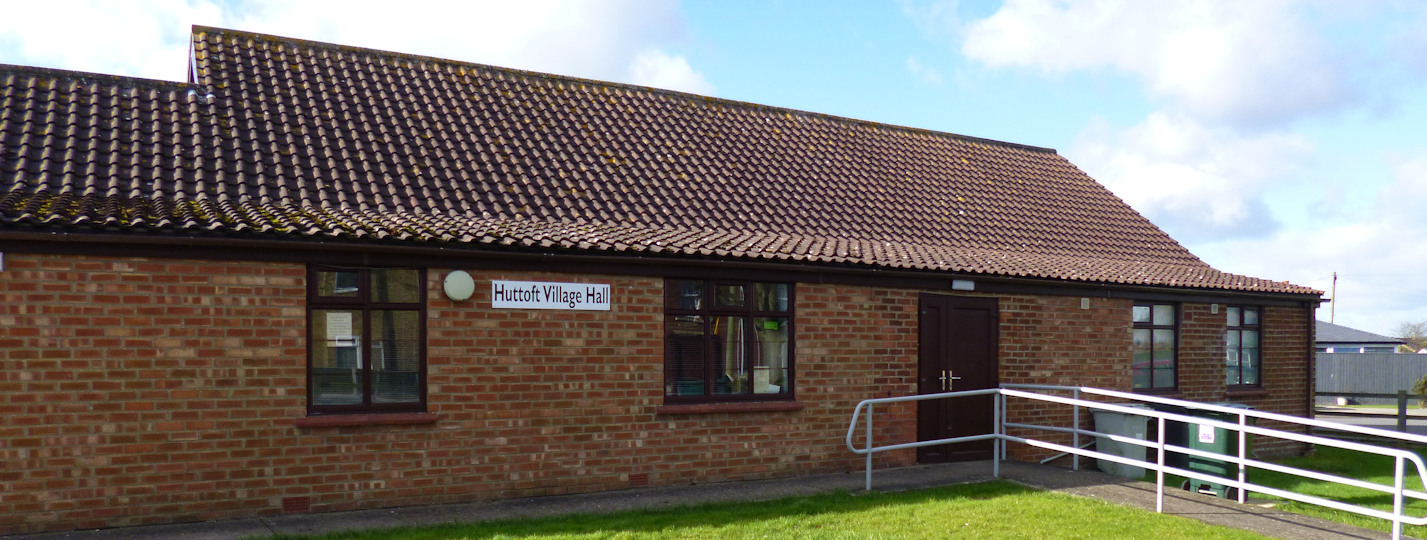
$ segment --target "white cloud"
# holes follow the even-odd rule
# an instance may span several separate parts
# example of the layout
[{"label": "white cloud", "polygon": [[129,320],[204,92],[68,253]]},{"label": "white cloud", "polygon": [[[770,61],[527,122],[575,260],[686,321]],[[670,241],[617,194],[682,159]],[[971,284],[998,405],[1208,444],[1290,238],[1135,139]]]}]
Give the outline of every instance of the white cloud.
[{"label": "white cloud", "polygon": [[919,80],[927,84],[935,86],[940,86],[943,82],[942,76],[938,70],[921,64],[915,57],[909,56],[906,60],[906,66],[909,72]]},{"label": "white cloud", "polygon": [[[451,3],[428,0],[407,0],[398,9],[390,2],[376,0],[326,1],[263,0],[219,3],[203,0],[139,0],[135,2],[87,1],[14,3],[0,19],[0,62],[179,80],[186,79],[189,25],[200,24],[464,61],[621,82],[636,82],[637,75],[710,92],[714,89],[686,60],[665,50],[687,38],[683,19],[674,0],[531,0],[519,2],[488,1]],[[649,58],[669,59],[651,73],[635,69]]]},{"label": "white cloud", "polygon": [[1148,2],[1133,0],[1095,0],[1076,2],[1049,0],[1010,0],[989,18],[969,23],[961,52],[992,67],[1029,67],[1052,73],[1108,68],[1133,74],[1143,80],[1149,91],[1195,117],[1244,125],[1269,124],[1344,105],[1352,99],[1343,65],[1310,25],[1302,6],[1289,0]]},{"label": "white cloud", "polygon": [[637,55],[631,63],[628,81],[634,84],[663,88],[698,94],[713,95],[716,89],[690,66],[685,58],[670,56],[658,50],[647,50]]},{"label": "white cloud", "polygon": [[[1427,237],[1427,213],[1420,210],[1427,197],[1427,157],[1395,158],[1392,183],[1381,191],[1375,205],[1351,224],[1284,230],[1266,238],[1231,240],[1208,245],[1195,251],[1216,267],[1232,272],[1283,279],[1328,291],[1332,286],[1332,273],[1337,273],[1336,323],[1378,333],[1389,334],[1399,323],[1427,320],[1427,243],[1419,240]],[[1330,309],[1326,306],[1319,311],[1319,317],[1326,320]]]},{"label": "white cloud", "polygon": [[1276,185],[1291,182],[1315,148],[1302,137],[1290,135],[1243,136],[1229,130],[1209,128],[1182,114],[1154,112],[1138,125],[1120,131],[1099,120],[1081,133],[1066,154],[1071,160],[1140,212],[1184,243],[1209,238],[1262,236],[1271,233],[1278,225],[1262,198]]},{"label": "white cloud", "polygon": [[1427,9],[1410,16],[1404,17],[1400,23],[1400,27],[1395,30],[1390,40],[1393,50],[1398,54],[1402,55],[1402,59],[1418,76],[1427,76]]},{"label": "white cloud", "polygon": [[222,19],[221,9],[214,2],[174,0],[137,0],[129,2],[56,0],[43,2],[7,2],[0,17],[0,63],[27,65],[171,80],[186,80],[188,71],[187,62],[188,38],[191,24],[216,24]]},{"label": "white cloud", "polygon": [[959,0],[934,0],[929,2],[913,0],[899,0],[902,14],[912,21],[925,36],[935,39],[951,38],[959,43],[964,29],[964,23],[958,12],[961,6]]}]

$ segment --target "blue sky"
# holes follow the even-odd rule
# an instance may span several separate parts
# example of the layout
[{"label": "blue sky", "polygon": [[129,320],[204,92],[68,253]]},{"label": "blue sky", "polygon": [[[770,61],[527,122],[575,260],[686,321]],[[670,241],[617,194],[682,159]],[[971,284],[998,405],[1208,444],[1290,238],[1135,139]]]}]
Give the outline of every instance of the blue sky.
[{"label": "blue sky", "polygon": [[368,0],[337,2],[136,0],[7,3],[0,25],[0,62],[174,80],[185,78],[189,26],[201,24],[687,91],[725,98],[1055,148],[1217,269],[1329,289],[1338,272],[1336,322],[1374,332],[1391,333],[1399,322],[1427,320],[1427,54],[1427,3],[1405,0],[1103,1],[731,1],[612,0],[447,3],[411,0],[395,11],[391,2]]}]

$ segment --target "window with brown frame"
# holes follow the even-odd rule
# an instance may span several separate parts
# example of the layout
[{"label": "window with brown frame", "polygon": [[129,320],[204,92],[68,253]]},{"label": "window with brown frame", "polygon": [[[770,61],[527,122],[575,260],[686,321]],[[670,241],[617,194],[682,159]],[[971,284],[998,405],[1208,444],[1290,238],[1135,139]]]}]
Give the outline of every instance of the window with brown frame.
[{"label": "window with brown frame", "polygon": [[1261,387],[1261,309],[1256,307],[1229,306],[1227,310],[1226,333],[1226,386],[1241,389]]},{"label": "window with brown frame", "polygon": [[309,268],[308,414],[424,411],[426,403],[425,320],[424,270],[404,268],[347,268],[314,266]]},{"label": "window with brown frame", "polygon": [[665,283],[665,389],[666,403],[792,399],[794,386],[793,347],[793,289],[792,284],[669,279]]},{"label": "window with brown frame", "polygon": [[1170,303],[1135,303],[1132,313],[1133,333],[1132,385],[1135,390],[1160,391],[1174,390],[1177,386],[1177,346],[1178,326],[1177,305]]}]

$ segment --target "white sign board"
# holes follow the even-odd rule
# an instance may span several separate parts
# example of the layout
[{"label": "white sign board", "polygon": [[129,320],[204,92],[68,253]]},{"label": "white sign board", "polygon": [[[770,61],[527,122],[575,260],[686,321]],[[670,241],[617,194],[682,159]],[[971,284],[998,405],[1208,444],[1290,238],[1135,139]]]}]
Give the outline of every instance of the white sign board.
[{"label": "white sign board", "polygon": [[611,306],[610,285],[605,284],[536,282],[520,281],[492,281],[491,297],[493,308],[502,309],[600,310],[609,311]]},{"label": "white sign board", "polygon": [[1200,443],[1209,444],[1213,444],[1216,438],[1215,434],[1216,430],[1214,426],[1209,425],[1197,424],[1197,438]]}]

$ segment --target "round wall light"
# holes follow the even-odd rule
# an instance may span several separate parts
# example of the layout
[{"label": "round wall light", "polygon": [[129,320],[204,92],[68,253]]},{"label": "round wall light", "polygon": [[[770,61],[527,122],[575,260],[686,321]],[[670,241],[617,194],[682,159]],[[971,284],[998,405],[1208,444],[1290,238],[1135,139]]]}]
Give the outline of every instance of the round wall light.
[{"label": "round wall light", "polygon": [[473,278],[466,272],[462,270],[456,270],[448,273],[444,280],[443,286],[446,296],[453,301],[463,301],[469,299],[475,290],[475,286]]}]

